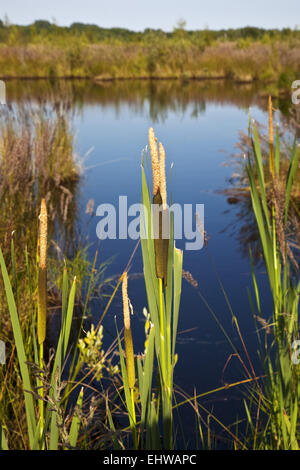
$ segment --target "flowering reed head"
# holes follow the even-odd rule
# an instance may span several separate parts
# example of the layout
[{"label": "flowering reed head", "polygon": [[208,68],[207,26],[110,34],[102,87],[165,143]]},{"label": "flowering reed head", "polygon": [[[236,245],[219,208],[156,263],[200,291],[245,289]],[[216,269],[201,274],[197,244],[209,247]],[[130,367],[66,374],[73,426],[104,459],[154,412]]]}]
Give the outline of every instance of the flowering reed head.
[{"label": "flowering reed head", "polygon": [[161,207],[158,214],[158,221],[154,216],[154,232],[156,235],[154,241],[155,256],[156,274],[158,278],[163,279],[164,286],[167,286],[168,249],[169,247],[169,238],[163,238],[163,234],[169,234],[169,213],[167,205],[166,175],[165,172],[165,151],[162,143],[159,143],[159,154],[157,147],[157,140],[155,136],[153,128],[150,128],[148,133],[149,139],[149,145],[151,157],[153,180],[153,205]]},{"label": "flowering reed head", "polygon": [[162,143],[160,141],[159,146],[159,162],[160,176],[159,185],[162,201],[163,207],[165,208],[167,204],[167,195],[166,184],[165,163],[165,150]]},{"label": "flowering reed head", "polygon": [[159,188],[160,180],[160,171],[158,154],[157,147],[157,140],[155,136],[153,128],[150,128],[148,134],[151,159],[152,166],[153,184],[153,194],[154,196],[157,192]]},{"label": "flowering reed head", "polygon": [[46,324],[47,302],[47,219],[48,221],[47,213],[47,209],[45,199],[42,199],[41,204],[41,209],[39,218],[40,222],[39,231],[39,265],[38,288],[38,343],[41,344],[45,341],[46,331]]},{"label": "flowering reed head", "polygon": [[273,120],[272,111],[273,113],[272,106],[272,98],[273,97],[269,96],[268,104],[269,120],[269,143],[272,143],[272,145],[274,140],[273,133]]}]

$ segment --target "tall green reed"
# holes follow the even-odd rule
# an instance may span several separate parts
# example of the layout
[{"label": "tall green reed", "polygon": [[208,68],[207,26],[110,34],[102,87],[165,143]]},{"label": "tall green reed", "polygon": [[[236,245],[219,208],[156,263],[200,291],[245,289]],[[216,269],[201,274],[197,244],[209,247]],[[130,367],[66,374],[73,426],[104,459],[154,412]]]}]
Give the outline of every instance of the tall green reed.
[{"label": "tall green reed", "polygon": [[[173,236],[173,218],[168,209],[165,172],[165,152],[161,143],[158,150],[154,130],[149,128],[149,145],[151,157],[153,182],[153,196],[152,203],[145,170],[146,154],[143,158],[142,165],[142,209],[140,225],[141,229],[141,242],[143,262],[143,271],[146,288],[149,312],[146,347],[143,355],[137,356],[136,361],[138,374],[137,383],[137,389],[140,400],[140,413],[141,419],[138,434],[138,447],[152,449],[159,448],[172,449],[174,445],[173,424],[173,406],[174,394],[173,373],[176,362],[175,350],[181,291],[183,253],[175,247]],[[155,387],[154,379],[156,363],[158,370],[158,382]],[[133,408],[127,399],[128,411],[133,416]],[[124,387],[126,392],[128,379],[125,375]],[[162,423],[162,431],[160,427],[160,419]],[[155,352],[156,362],[153,360]],[[166,224],[163,231],[163,222]]]}]

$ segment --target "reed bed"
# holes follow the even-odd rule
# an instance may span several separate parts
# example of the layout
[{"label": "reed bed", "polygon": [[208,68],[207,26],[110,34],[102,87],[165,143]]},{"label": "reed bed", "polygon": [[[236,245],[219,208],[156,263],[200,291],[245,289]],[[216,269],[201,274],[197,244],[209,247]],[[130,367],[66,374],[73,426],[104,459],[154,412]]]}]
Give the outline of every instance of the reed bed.
[{"label": "reed bed", "polygon": [[[299,340],[299,294],[300,290],[299,273],[299,267],[292,253],[286,233],[286,229],[292,208],[291,204],[294,185],[297,193],[297,174],[299,174],[299,147],[295,141],[290,154],[288,170],[283,178],[281,173],[280,144],[278,128],[274,142],[272,101],[270,97],[269,102],[269,154],[268,167],[264,166],[260,143],[256,126],[253,123],[253,142],[254,162],[248,159],[247,171],[250,187],[251,200],[259,235],[263,257],[273,301],[273,311],[271,324],[272,338],[271,342],[261,339],[261,357],[266,375],[263,394],[259,396],[254,393],[253,398],[257,410],[265,416],[262,426],[254,432],[254,448],[273,449],[298,450],[300,439],[299,416],[299,366],[292,360],[295,341]],[[252,268],[253,283],[255,295],[255,305],[253,313],[257,312],[257,318],[263,322],[267,320],[261,306],[261,294],[254,270]],[[253,430],[253,423],[248,406],[247,411],[250,426]]]},{"label": "reed bed", "polygon": [[264,43],[251,41],[247,43],[223,41],[213,42],[207,45],[183,37],[182,39],[150,39],[149,41],[133,43],[105,43],[91,44],[72,41],[62,45],[52,45],[50,49],[47,43],[31,44],[1,45],[0,52],[1,78],[53,78],[57,77],[88,78],[95,78],[99,80],[146,78],[160,79],[175,78],[193,79],[214,78],[229,78],[239,82],[251,82],[257,80],[264,82],[277,82],[280,88],[289,89],[293,80],[296,80],[299,72],[299,41],[289,42],[276,40]]}]

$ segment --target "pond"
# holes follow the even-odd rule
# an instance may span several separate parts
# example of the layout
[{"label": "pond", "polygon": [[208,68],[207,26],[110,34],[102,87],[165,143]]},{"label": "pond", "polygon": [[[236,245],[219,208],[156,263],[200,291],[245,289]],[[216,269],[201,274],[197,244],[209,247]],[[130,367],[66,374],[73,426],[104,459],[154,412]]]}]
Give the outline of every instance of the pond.
[{"label": "pond", "polygon": [[[15,102],[37,100],[51,92],[59,100],[62,92],[70,97],[74,111],[73,126],[76,138],[76,152],[84,157],[84,171],[79,190],[79,213],[77,222],[79,230],[89,246],[89,257],[93,258],[98,243],[96,228],[99,218],[95,215],[91,218],[86,212],[87,203],[93,199],[95,207],[107,202],[118,207],[119,196],[128,196],[128,206],[141,201],[141,153],[148,142],[148,130],[151,125],[166,151],[167,188],[172,194],[174,202],[181,204],[204,204],[205,217],[204,221],[208,239],[207,247],[197,251],[184,250],[183,267],[197,283],[197,288],[183,278],[177,350],[178,360],[175,371],[175,383],[189,394],[199,394],[245,378],[245,369],[237,356],[231,356],[234,351],[215,318],[216,317],[245,362],[246,368],[250,366],[232,318],[235,314],[254,369],[260,374],[255,327],[246,288],[252,289],[250,262],[240,233],[243,226],[239,204],[230,204],[224,191],[230,187],[230,178],[235,169],[228,163],[239,139],[239,131],[247,132],[250,106],[252,117],[262,124],[267,124],[267,94],[263,87],[253,84],[236,84],[219,80],[182,82],[178,81],[127,81],[95,83],[83,80],[54,83],[41,81],[8,81],[7,94]],[[146,296],[142,274],[141,252],[139,247],[132,261],[129,280],[129,295],[134,311],[132,322],[135,352],[143,351],[143,309],[146,305]],[[234,422],[237,412],[242,410],[241,391],[237,388],[216,393],[203,398],[202,404],[228,425]],[[119,275],[125,267],[136,244],[134,240],[102,240],[98,259],[102,262],[114,256],[108,267],[107,275]],[[104,320],[106,343],[110,344],[116,333],[114,318],[122,325],[121,297],[117,295]],[[259,283],[265,290],[263,303],[266,319],[272,315],[266,277],[262,267],[258,266]],[[102,313],[97,305],[92,313],[96,323]],[[177,247],[184,249],[185,240],[177,240]],[[168,175],[171,164],[172,168],[172,186]],[[195,425],[192,421],[189,425],[192,434]]]}]

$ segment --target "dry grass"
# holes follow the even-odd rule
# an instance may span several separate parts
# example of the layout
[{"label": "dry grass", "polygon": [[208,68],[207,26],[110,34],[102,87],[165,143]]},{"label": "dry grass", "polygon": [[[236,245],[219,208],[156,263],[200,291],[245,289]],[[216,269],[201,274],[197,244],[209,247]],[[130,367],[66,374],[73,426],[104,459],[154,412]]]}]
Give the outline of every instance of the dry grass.
[{"label": "dry grass", "polygon": [[148,77],[161,78],[196,78],[229,77],[242,82],[247,82],[258,79],[264,81],[277,80],[281,74],[287,72],[296,76],[299,71],[300,55],[300,47],[298,43],[273,42],[269,44],[251,43],[244,46],[237,42],[217,42],[207,47],[201,46],[188,41],[165,41],[160,42],[128,44],[87,44],[67,46],[61,46],[38,44],[7,46],[0,47],[0,58],[1,76],[8,77],[95,77],[99,79],[123,78],[144,78]]}]

